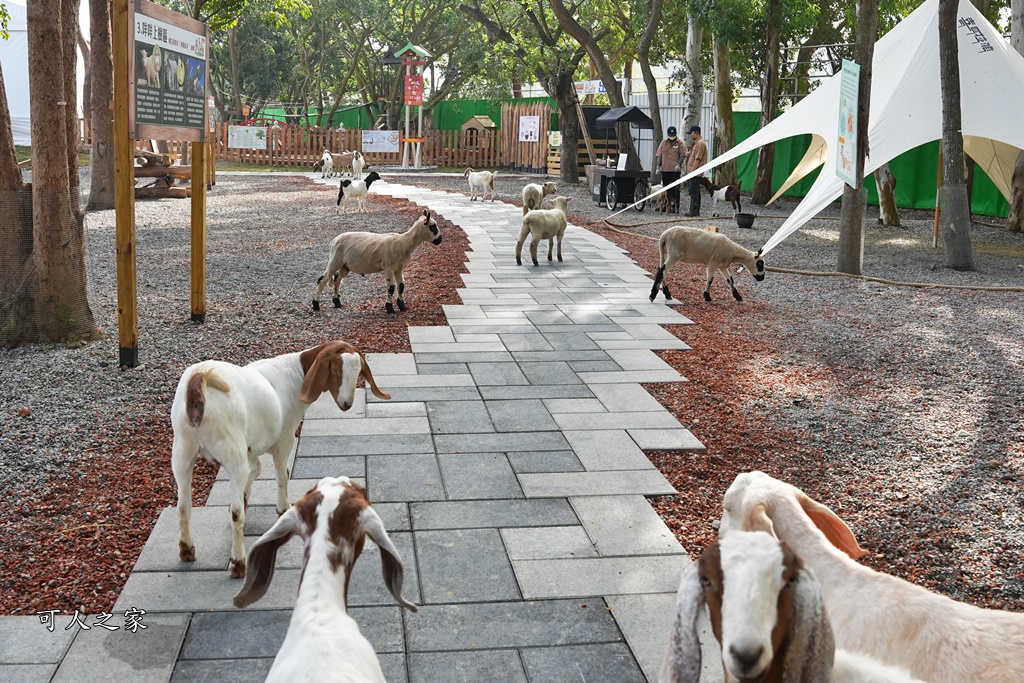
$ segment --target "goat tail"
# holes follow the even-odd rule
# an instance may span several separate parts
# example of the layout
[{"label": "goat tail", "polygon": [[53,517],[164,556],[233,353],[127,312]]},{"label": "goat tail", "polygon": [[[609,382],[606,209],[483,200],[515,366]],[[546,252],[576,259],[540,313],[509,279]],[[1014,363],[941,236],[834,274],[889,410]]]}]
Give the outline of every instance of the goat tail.
[{"label": "goat tail", "polygon": [[190,424],[194,427],[199,427],[202,422],[205,410],[206,396],[206,387],[225,393],[229,393],[231,389],[226,380],[212,369],[195,371],[188,381],[186,392],[186,415]]},{"label": "goat tail", "polygon": [[374,395],[383,400],[391,400],[391,394],[384,392],[377,386],[365,357],[362,353],[360,353],[361,361],[361,366],[360,375],[364,380],[366,384],[371,390]]}]

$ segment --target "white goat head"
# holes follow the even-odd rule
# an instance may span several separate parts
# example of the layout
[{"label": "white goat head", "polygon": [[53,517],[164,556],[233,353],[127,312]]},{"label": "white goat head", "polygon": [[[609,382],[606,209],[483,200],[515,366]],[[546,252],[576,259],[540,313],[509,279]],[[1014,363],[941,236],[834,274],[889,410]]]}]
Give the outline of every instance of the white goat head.
[{"label": "white goat head", "polygon": [[336,340],[302,352],[300,360],[305,376],[299,398],[303,403],[312,404],[325,392],[330,392],[341,411],[348,411],[354,403],[356,385],[359,377],[363,377],[368,388],[377,396],[385,400],[390,399],[390,395],[380,390],[376,384],[367,362],[361,351],[346,342]]},{"label": "white goat head", "polygon": [[301,536],[305,544],[304,560],[300,582],[300,603],[304,598],[303,583],[324,581],[337,592],[342,608],[347,610],[349,581],[353,567],[362,551],[367,536],[380,547],[384,582],[398,603],[415,613],[418,607],[403,597],[404,565],[379,516],[371,507],[365,488],[347,477],[325,477],[283,515],[251,548],[248,555],[249,568],[244,586],[234,598],[234,606],[241,608],[257,602],[266,592],[273,577],[277,550],[295,535]]},{"label": "white goat head", "polygon": [[828,507],[814,500],[796,487],[776,479],[759,470],[739,474],[730,486],[723,499],[723,512],[719,533],[723,538],[734,531],[762,531],[776,535],[772,520],[778,505],[789,505],[805,514],[824,535],[830,543],[853,559],[857,559],[866,553],[859,545],[849,527]]},{"label": "white goat head", "polygon": [[697,683],[700,676],[701,658],[695,623],[701,604],[708,604],[714,636],[720,642],[726,683],[829,683],[832,674],[834,642],[816,578],[791,550],[769,534],[761,532],[733,532],[708,547],[698,561],[685,569],[677,596],[677,612],[660,678],[662,683]]}]

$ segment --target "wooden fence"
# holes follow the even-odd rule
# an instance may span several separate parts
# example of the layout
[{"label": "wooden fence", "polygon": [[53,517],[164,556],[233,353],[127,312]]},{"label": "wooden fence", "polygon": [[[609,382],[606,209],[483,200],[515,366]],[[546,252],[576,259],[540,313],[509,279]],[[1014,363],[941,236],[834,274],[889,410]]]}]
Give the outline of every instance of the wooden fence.
[{"label": "wooden fence", "polygon": [[[421,165],[453,168],[504,169],[530,173],[547,173],[547,135],[550,107],[529,105],[537,109],[536,115],[541,115],[540,140],[530,143],[518,143],[518,127],[507,131],[431,131],[424,134]],[[269,166],[293,167],[297,170],[309,170],[327,148],[336,153],[361,147],[362,131],[357,129],[338,129],[292,126],[268,129],[266,150],[228,148],[228,123],[218,123],[212,141],[215,159]],[[368,166],[401,166],[402,151],[394,153],[364,153]],[[91,145],[91,127],[88,120],[79,120],[83,145]],[[186,143],[170,141],[169,153],[180,155]],[[136,141],[136,148],[151,150],[150,140]],[[414,157],[410,154],[410,166]]]}]

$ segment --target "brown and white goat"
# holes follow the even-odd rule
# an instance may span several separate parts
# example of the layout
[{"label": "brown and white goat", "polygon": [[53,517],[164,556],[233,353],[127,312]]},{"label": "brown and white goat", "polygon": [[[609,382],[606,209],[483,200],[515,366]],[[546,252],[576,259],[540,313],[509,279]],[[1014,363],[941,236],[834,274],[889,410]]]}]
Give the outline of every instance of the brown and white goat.
[{"label": "brown and white goat", "polygon": [[695,624],[699,611],[706,603],[715,637],[721,647],[721,660],[726,683],[914,683],[907,672],[880,664],[869,658],[835,650],[832,629],[816,577],[787,546],[765,532],[734,532],[707,547],[699,560],[684,570],[677,597],[677,610],[659,680],[663,683],[698,683],[701,671],[701,651]]},{"label": "brown and white goat", "polygon": [[720,212],[718,208],[720,202],[725,201],[729,202],[734,209],[734,213],[741,213],[741,199],[740,186],[737,184],[732,184],[725,186],[720,186],[705,177],[700,178],[701,185],[708,191],[713,201],[712,216],[719,216]]},{"label": "brown and white goat", "polygon": [[494,185],[494,180],[498,172],[496,171],[473,171],[473,169],[467,167],[464,174],[468,181],[472,201],[478,198],[482,201],[489,195],[492,202],[494,201],[496,195]]},{"label": "brown and white goat", "polygon": [[259,457],[266,452],[272,454],[277,484],[277,511],[280,515],[288,509],[287,482],[290,476],[287,461],[295,441],[295,433],[307,407],[328,391],[341,411],[347,411],[353,404],[357,380],[361,376],[375,395],[385,400],[391,397],[378,388],[363,354],[355,347],[343,341],[333,341],[302,351],[256,361],[243,367],[215,360],[202,361],[187,368],[178,384],[171,409],[173,437],[171,463],[178,490],[179,558],[185,561],[195,561],[196,551],[190,528],[193,468],[198,457],[219,463],[228,472],[231,489],[230,511],[233,531],[229,568],[231,578],[242,578],[246,572],[243,532],[246,508],[252,486],[261,471]]},{"label": "brown and white goat", "polygon": [[853,561],[864,554],[850,529],[834,512],[799,489],[759,471],[739,474],[724,496],[720,535],[723,540],[736,531],[767,531],[792,548],[819,577],[825,604],[832,619],[837,646],[854,652],[867,654],[885,663],[906,668],[916,677],[934,683],[965,683],[972,680],[990,683],[1020,683],[1024,669],[1024,614],[985,609],[961,603],[901,579],[872,570]]},{"label": "brown and white goat", "polygon": [[286,636],[266,680],[272,682],[290,683],[297,681],[349,682],[353,681],[385,683],[374,648],[361,633],[357,624],[347,612],[349,583],[353,568],[362,551],[367,536],[380,548],[384,583],[399,605],[413,612],[418,610],[417,606],[403,597],[404,565],[380,518],[371,506],[365,488],[346,477],[325,477],[281,517],[250,549],[248,557],[250,571],[242,588],[233,600],[235,607],[243,608],[259,600],[267,592],[273,576],[278,549],[294,535],[301,536],[305,546],[298,596]]},{"label": "brown and white goat", "polygon": [[667,272],[678,262],[702,264],[707,266],[706,286],[703,294],[705,301],[711,301],[710,288],[716,271],[723,275],[730,287],[735,301],[743,301],[742,297],[735,286],[729,267],[735,263],[742,264],[760,283],[765,277],[764,263],[759,251],[752,252],[735,243],[724,234],[704,229],[679,226],[674,226],[664,231],[659,240],[660,258],[660,267],[656,274],[650,297],[651,302],[655,300],[659,287],[667,300],[672,298],[666,280]]},{"label": "brown and white goat", "polygon": [[388,313],[396,313],[392,302],[397,290],[397,302],[400,312],[408,310],[404,301],[404,271],[417,247],[425,241],[437,245],[443,241],[440,231],[429,210],[424,210],[423,215],[404,233],[389,233],[351,232],[340,234],[331,242],[329,260],[324,272],[318,279],[316,293],[312,304],[314,310],[320,310],[320,300],[324,287],[333,279],[334,295],[332,299],[335,308],[340,308],[340,283],[350,273],[365,275],[383,271],[388,287],[388,296],[385,308]]}]

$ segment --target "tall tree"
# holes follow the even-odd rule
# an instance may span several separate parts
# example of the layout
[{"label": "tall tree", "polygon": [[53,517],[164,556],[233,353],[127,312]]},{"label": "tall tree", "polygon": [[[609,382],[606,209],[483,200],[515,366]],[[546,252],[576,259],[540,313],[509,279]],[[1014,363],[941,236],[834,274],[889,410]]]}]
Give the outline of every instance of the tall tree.
[{"label": "tall tree", "polygon": [[574,184],[579,182],[578,163],[578,143],[580,132],[580,123],[577,112],[574,76],[585,53],[584,49],[568,40],[562,28],[542,0],[524,1],[517,8],[509,9],[506,3],[475,0],[471,4],[463,3],[460,10],[483,26],[492,42],[503,45],[525,68],[529,70],[550,96],[555,99],[561,118],[562,146],[560,177],[563,182]]},{"label": "tall tree", "polygon": [[685,69],[687,76],[686,88],[687,104],[683,122],[683,130],[688,130],[695,125],[699,125],[703,103],[704,85],[704,79],[702,53],[704,33],[703,18],[694,5],[688,12]]},{"label": "tall tree", "polygon": [[[761,87],[761,112],[760,127],[764,128],[775,119],[779,93],[779,75],[781,51],[782,0],[767,0],[767,19],[764,45],[763,76]],[[761,148],[759,152],[751,201],[756,204],[766,204],[772,196],[772,181],[775,146],[771,142]]]},{"label": "tall tree", "polygon": [[113,70],[111,36],[110,5],[107,0],[88,0],[90,11],[90,51],[92,83],[91,99],[84,99],[83,110],[89,110],[92,126],[91,175],[89,197],[86,208],[90,210],[114,209],[114,153],[113,113],[109,105],[113,99]]},{"label": "tall tree", "polygon": [[[663,139],[662,135],[664,130],[661,117],[657,83],[651,67],[650,51],[656,35],[661,27],[663,11],[663,0],[651,0],[650,11],[648,21],[638,46],[637,60],[639,64],[647,93],[650,112],[653,124],[653,149],[657,150]],[[657,171],[652,163],[651,176],[653,181]]]},{"label": "tall tree", "polygon": [[865,194],[864,181],[864,162],[869,153],[869,142],[868,135],[874,46],[877,38],[878,0],[859,0],[857,4],[857,36],[854,60],[860,65],[857,113],[857,146],[854,167],[855,188],[844,183],[837,267],[838,271],[857,275],[861,273],[863,253],[863,222]]},{"label": "tall tree", "polygon": [[[1013,232],[1024,232],[1024,151],[1018,155],[1013,174],[1010,208],[1006,226],[1007,230]],[[1012,47],[1020,54],[1024,55],[1024,0],[1011,0],[1010,4],[1011,10],[1010,22]]]},{"label": "tall tree", "polygon": [[942,112],[942,141],[944,181],[940,219],[940,229],[945,245],[945,266],[957,270],[974,270],[970,230],[970,213],[964,176],[964,161],[962,127],[960,79],[957,26],[958,0],[939,0],[939,14],[938,18]]},{"label": "tall tree", "polygon": [[[729,50],[729,43],[715,34],[713,41],[713,56],[715,83],[716,117],[714,155],[719,156],[735,147],[735,129],[732,104],[733,91]],[[737,169],[735,159],[715,168],[716,183],[721,186],[737,183]]]},{"label": "tall tree", "polygon": [[[612,107],[625,107],[625,101],[620,85],[604,53],[598,44],[597,31],[585,29],[567,8],[562,0],[548,0],[561,26],[586,52],[592,65],[595,66],[609,98]],[[628,154],[628,168],[636,170],[640,167],[639,156],[627,124],[620,124],[617,133],[621,152]]]},{"label": "tall tree", "polygon": [[75,73],[77,56],[78,6],[76,0],[35,0],[27,5],[28,44],[33,170],[32,197],[32,249],[21,269],[24,283],[18,294],[18,302],[4,310],[5,318],[0,325],[6,332],[5,344],[96,338],[100,336],[87,301],[84,233],[79,204],[78,159],[78,130]]}]

